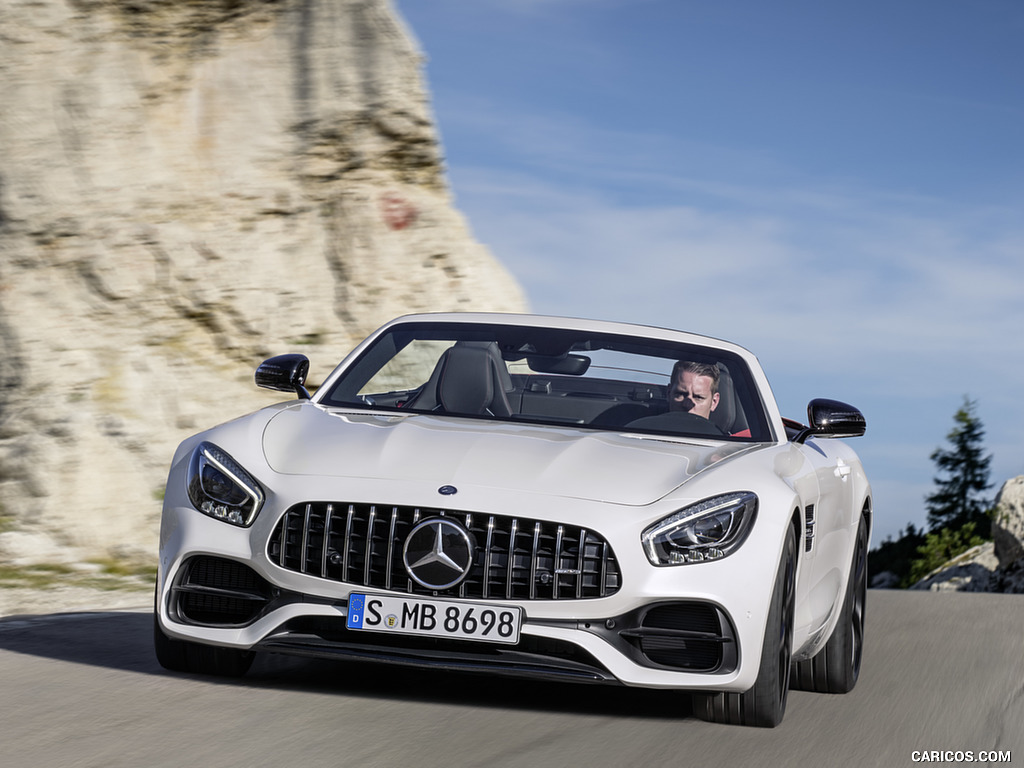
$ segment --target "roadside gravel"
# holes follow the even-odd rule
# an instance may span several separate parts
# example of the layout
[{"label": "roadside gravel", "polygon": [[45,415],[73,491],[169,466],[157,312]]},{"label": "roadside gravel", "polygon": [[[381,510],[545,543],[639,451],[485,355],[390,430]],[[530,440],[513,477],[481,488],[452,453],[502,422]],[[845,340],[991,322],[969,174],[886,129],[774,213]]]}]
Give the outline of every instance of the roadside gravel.
[{"label": "roadside gravel", "polygon": [[151,610],[153,597],[152,587],[143,590],[136,588],[115,591],[84,587],[56,587],[41,589],[17,587],[0,587],[0,619],[13,616],[45,615],[61,613],[78,612],[132,611]]},{"label": "roadside gravel", "polygon": [[153,598],[153,575],[144,573],[128,574],[116,574],[102,571],[96,567],[62,568],[30,566],[17,568],[6,566],[0,568],[0,617],[46,615],[62,613],[125,610],[151,610]]}]

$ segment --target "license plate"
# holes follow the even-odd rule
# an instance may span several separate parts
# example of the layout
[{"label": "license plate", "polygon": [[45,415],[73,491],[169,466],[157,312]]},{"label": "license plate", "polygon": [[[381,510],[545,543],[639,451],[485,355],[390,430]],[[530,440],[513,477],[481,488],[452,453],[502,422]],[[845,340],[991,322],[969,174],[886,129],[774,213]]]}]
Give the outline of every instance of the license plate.
[{"label": "license plate", "polygon": [[521,624],[521,609],[514,606],[501,606],[365,594],[349,594],[347,627],[354,630],[411,635],[420,635],[497,643],[514,644],[518,642]]}]

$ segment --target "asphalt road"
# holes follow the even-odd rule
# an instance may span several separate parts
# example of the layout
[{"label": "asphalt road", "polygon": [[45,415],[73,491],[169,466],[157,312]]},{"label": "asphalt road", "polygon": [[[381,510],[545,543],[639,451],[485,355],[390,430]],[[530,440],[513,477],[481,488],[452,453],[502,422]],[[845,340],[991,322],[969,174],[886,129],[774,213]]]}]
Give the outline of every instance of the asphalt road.
[{"label": "asphalt road", "polygon": [[219,766],[410,766],[414,768],[478,766],[746,766],[915,766],[918,752],[972,753],[977,763],[991,750],[1024,765],[1024,596],[871,591],[868,603],[868,643],[859,687],[845,697],[792,692],[784,724],[772,731],[705,724],[692,718],[687,696],[674,693],[457,676],[270,656],[261,657],[242,682],[167,674],[157,665],[151,650],[150,612],[86,613],[0,619],[0,763],[4,768],[94,766],[213,768]]}]

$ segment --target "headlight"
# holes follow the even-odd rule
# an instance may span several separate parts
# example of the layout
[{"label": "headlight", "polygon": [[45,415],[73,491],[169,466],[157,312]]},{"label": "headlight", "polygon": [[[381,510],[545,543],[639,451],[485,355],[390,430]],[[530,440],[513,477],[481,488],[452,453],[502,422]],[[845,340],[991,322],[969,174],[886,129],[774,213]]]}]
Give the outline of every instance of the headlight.
[{"label": "headlight", "polygon": [[227,454],[212,444],[203,442],[196,448],[191,457],[188,478],[188,495],[193,505],[200,511],[215,518],[240,526],[247,526],[251,524],[263,503],[265,496],[256,481]]},{"label": "headlight", "polygon": [[710,561],[720,559],[730,554],[742,544],[752,526],[757,510],[757,496],[751,492],[738,492],[706,499],[683,509],[651,526],[643,532],[641,539],[648,558],[653,565],[675,565]]}]

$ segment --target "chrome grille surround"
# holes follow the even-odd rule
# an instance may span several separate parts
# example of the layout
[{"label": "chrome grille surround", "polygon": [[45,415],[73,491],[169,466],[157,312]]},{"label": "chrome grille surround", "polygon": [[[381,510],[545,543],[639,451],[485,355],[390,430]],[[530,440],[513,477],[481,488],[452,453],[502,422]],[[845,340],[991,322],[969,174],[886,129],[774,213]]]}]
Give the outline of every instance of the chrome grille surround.
[{"label": "chrome grille surround", "polygon": [[[617,593],[621,581],[617,561],[609,544],[599,535],[583,527],[517,517],[403,506],[338,502],[311,502],[295,505],[285,512],[268,542],[267,553],[273,563],[285,569],[362,588],[490,600],[544,600],[601,598]],[[445,516],[465,527],[478,544],[470,573],[457,587],[441,592],[426,588],[411,580],[402,563],[402,547],[411,529],[423,520]]]}]

